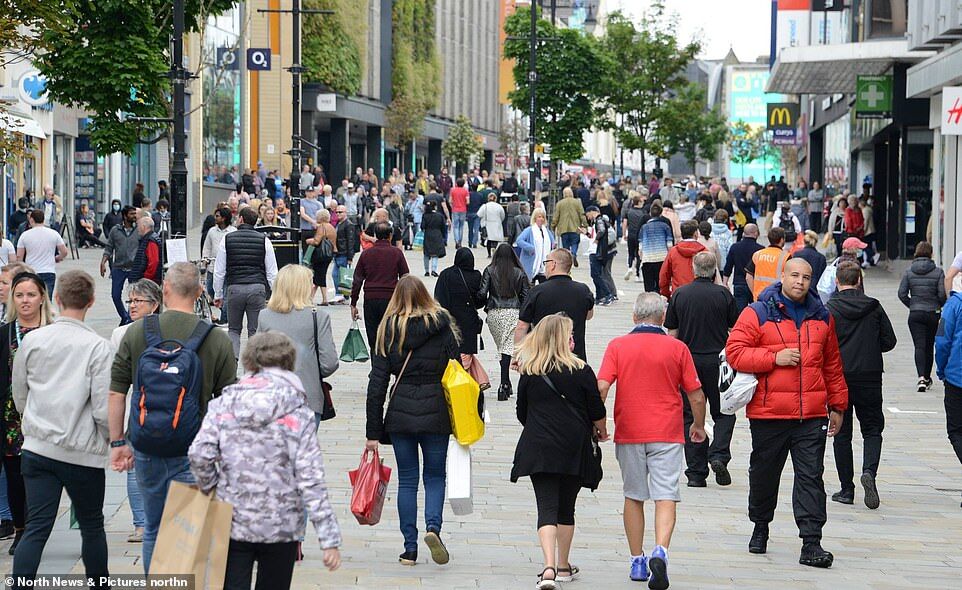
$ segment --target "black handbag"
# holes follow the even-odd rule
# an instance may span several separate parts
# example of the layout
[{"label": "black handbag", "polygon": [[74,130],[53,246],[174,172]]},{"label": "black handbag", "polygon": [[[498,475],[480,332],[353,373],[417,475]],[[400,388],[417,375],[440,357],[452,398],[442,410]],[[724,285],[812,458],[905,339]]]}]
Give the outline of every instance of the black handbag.
[{"label": "black handbag", "polygon": [[586,438],[586,448],[582,455],[580,474],[582,481],[582,487],[595,491],[598,487],[603,477],[602,458],[602,453],[593,425],[588,417],[580,413],[566,396],[558,390],[547,375],[541,375],[542,379],[556,394],[564,400],[566,406],[578,419],[587,421],[588,427],[588,434]]},{"label": "black handbag", "polygon": [[316,309],[312,309],[313,318],[313,326],[315,346],[315,358],[317,363],[320,381],[322,398],[322,409],[320,416],[320,421],[326,421],[334,418],[336,414],[331,394],[332,388],[330,384],[324,381],[321,370],[319,354],[319,348]]}]

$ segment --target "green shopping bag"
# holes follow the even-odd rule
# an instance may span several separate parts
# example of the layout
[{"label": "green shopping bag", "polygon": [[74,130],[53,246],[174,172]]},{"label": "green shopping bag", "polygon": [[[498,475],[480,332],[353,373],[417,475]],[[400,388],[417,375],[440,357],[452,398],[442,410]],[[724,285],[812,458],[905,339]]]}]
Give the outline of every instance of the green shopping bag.
[{"label": "green shopping bag", "polygon": [[301,260],[301,264],[308,267],[312,267],[312,262],[314,254],[315,248],[313,245],[308,245]]},{"label": "green shopping bag", "polygon": [[348,332],[341,349],[340,360],[344,362],[366,362],[369,358],[369,354],[357,322],[355,321]]},{"label": "green shopping bag", "polygon": [[337,288],[339,293],[345,297],[350,297],[353,285],[354,267],[344,267],[340,268]]}]

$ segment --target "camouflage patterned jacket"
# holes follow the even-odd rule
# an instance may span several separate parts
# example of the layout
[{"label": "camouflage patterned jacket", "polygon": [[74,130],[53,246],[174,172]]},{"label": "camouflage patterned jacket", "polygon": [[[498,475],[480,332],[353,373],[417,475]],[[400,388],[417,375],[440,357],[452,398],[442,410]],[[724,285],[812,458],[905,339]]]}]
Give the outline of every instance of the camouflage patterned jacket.
[{"label": "camouflage patterned jacket", "polygon": [[268,369],[259,373],[246,376],[236,384],[225,388],[221,396],[211,401],[202,426],[189,451],[191,469],[201,490],[207,493],[215,489],[218,498],[234,506],[231,538],[240,541],[263,543],[292,542],[304,537],[304,512],[306,508],[324,549],[341,546],[341,537],[337,521],[328,497],[321,454],[317,439],[313,413],[307,406],[302,384],[294,373],[275,369]]}]

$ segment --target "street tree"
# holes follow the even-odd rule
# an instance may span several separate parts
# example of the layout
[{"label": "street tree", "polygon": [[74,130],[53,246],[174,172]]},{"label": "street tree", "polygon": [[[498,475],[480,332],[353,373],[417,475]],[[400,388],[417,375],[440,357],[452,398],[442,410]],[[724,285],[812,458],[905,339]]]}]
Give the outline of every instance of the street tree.
[{"label": "street tree", "polygon": [[744,178],[744,165],[757,160],[762,154],[761,128],[755,128],[743,120],[739,119],[731,126],[728,146],[730,159],[733,163],[741,165],[741,177]]},{"label": "street tree", "polygon": [[474,163],[480,160],[483,154],[483,144],[473,127],[470,120],[464,115],[458,115],[454,125],[449,131],[447,136],[442,145],[442,155],[450,161],[453,161],[460,170],[465,170]]},{"label": "street tree", "polygon": [[[605,80],[613,68],[612,62],[596,40],[577,30],[554,28],[549,21],[539,18],[537,22],[537,37],[546,39],[538,43],[536,64],[537,78],[535,95],[536,101],[535,134],[539,142],[550,144],[553,159],[568,161],[578,160],[584,153],[583,134],[591,129],[597,118],[595,107],[604,83],[592,84],[591,79]],[[530,8],[518,7],[517,11],[505,21],[504,29],[509,37],[516,37],[505,42],[503,57],[516,60],[513,71],[515,88],[508,96],[514,108],[528,114],[531,91],[528,75],[529,69]],[[582,75],[590,72],[592,77],[587,79]]]},{"label": "street tree", "polygon": [[[78,107],[93,112],[88,129],[94,149],[101,153],[131,153],[142,134],[153,129],[166,127],[165,123],[147,124],[132,121],[129,117],[170,117],[171,82],[168,75],[170,65],[170,35],[172,28],[172,0],[101,0],[97,2],[64,2],[61,13],[56,17],[57,27],[36,31],[43,50],[30,55],[33,62],[46,78],[50,99],[65,105]],[[220,14],[233,6],[233,0],[186,0],[185,24],[188,31],[197,31],[208,15]]]},{"label": "street tree", "polygon": [[708,109],[704,84],[690,83],[678,89],[675,95],[664,105],[659,123],[660,133],[663,137],[668,153],[679,153],[683,154],[694,176],[696,163],[699,158],[710,160],[715,158],[719,148],[728,140],[728,128],[726,119],[717,108]]},{"label": "street tree", "polygon": [[503,119],[502,125],[499,134],[499,141],[506,158],[506,168],[511,169],[520,167],[520,157],[526,154],[527,146],[527,137],[528,129],[520,118],[512,116]]},{"label": "street tree", "polygon": [[645,175],[645,157],[647,153],[662,155],[669,153],[666,134],[660,123],[666,115],[665,110],[672,96],[672,91],[687,84],[685,71],[701,47],[696,40],[682,46],[679,42],[663,3],[659,0],[652,3],[649,10],[638,25],[619,11],[610,14],[606,24],[606,32],[601,42],[606,52],[617,66],[603,85],[604,99],[598,106],[605,127],[614,131],[623,149],[641,151],[642,175]]}]

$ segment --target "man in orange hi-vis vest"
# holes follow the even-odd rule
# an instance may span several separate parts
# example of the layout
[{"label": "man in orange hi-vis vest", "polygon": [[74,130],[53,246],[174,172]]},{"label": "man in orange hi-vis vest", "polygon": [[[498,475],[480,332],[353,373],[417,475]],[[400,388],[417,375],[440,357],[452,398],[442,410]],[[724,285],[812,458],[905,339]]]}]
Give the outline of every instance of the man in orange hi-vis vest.
[{"label": "man in orange hi-vis vest", "polygon": [[769,286],[780,280],[784,264],[791,254],[783,249],[785,241],[785,230],[780,227],[776,226],[769,230],[768,235],[769,246],[758,251],[752,256],[752,260],[746,268],[746,281],[752,293],[753,298],[756,302],[760,293]]}]

